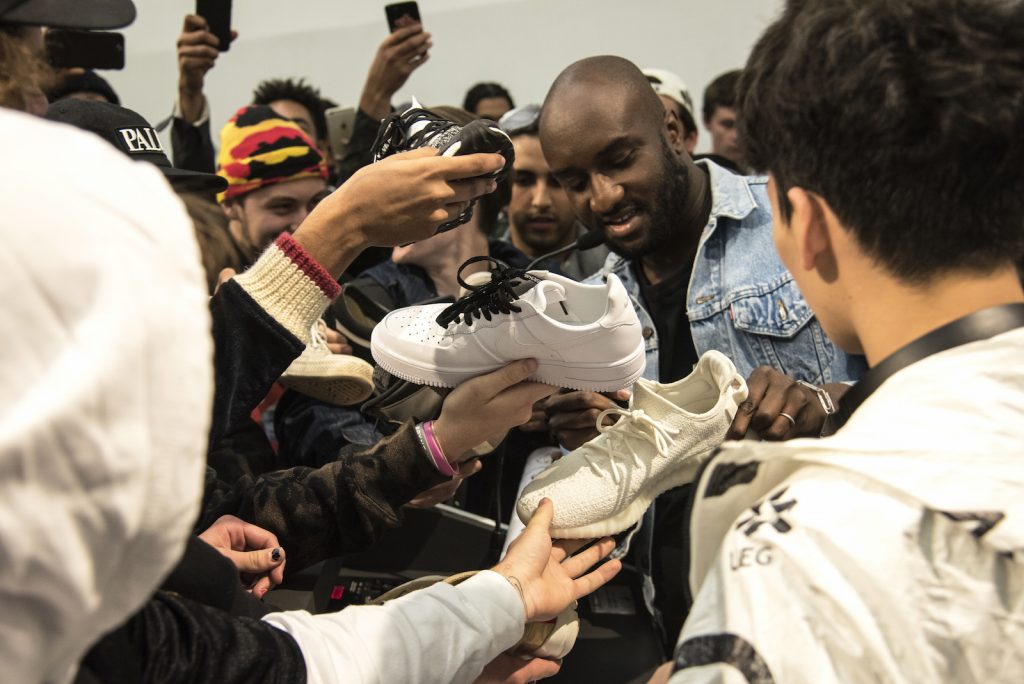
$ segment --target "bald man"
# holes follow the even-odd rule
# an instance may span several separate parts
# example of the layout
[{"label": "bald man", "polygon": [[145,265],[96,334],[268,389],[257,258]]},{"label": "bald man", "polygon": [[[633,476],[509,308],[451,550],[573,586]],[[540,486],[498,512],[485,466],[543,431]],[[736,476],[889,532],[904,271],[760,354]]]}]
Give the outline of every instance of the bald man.
[{"label": "bald man", "polygon": [[[694,162],[686,152],[684,130],[675,112],[665,110],[643,73],[632,63],[619,57],[603,56],[580,60],[563,71],[552,86],[542,108],[540,135],[543,151],[553,173],[566,192],[578,219],[590,230],[603,230],[612,253],[596,280],[614,272],[628,289],[643,325],[647,346],[647,378],[665,383],[687,376],[699,356],[712,348],[728,355],[748,381],[750,397],[740,408],[729,435],[739,439],[752,429],[764,438],[777,440],[819,435],[829,408],[865,369],[864,358],[846,355],[827,338],[773,247],[771,210],[764,177],[739,177],[706,160]],[[651,572],[656,589],[654,607],[663,614],[666,638],[674,641],[684,616],[685,541],[685,491],[671,490],[657,500],[657,523],[649,510],[640,539],[645,540],[637,562]],[[577,392],[553,396],[544,403],[548,426],[568,449],[595,437],[594,415],[614,405],[612,399],[595,393]]]}]

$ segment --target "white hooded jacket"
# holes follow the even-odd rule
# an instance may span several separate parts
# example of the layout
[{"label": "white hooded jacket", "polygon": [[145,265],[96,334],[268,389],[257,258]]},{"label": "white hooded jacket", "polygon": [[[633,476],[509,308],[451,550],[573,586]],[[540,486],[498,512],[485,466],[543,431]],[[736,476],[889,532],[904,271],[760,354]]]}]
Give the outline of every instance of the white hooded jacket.
[{"label": "white hooded jacket", "polygon": [[198,510],[212,395],[212,352],[204,282],[190,220],[156,168],[129,160],[99,137],[0,108],[0,147],[5,153],[0,169],[0,234],[0,332],[3,340],[0,360],[0,568],[0,659],[4,682],[66,681],[91,643],[138,608],[178,560]]},{"label": "white hooded jacket", "polygon": [[1024,681],[1024,332],[1019,329],[932,355],[893,374],[871,395],[834,437],[777,444],[740,444],[727,448],[705,471],[698,486],[692,521],[691,583],[696,599],[677,645],[674,684],[697,682],[1015,682]]}]

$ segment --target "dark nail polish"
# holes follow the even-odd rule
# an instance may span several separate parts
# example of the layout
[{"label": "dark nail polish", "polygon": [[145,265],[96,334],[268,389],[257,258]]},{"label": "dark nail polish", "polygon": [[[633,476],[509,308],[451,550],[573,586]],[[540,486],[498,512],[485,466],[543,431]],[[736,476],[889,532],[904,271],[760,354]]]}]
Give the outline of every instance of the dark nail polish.
[{"label": "dark nail polish", "polygon": [[271,553],[271,557],[274,562],[280,561],[281,556],[281,548],[275,548]]}]

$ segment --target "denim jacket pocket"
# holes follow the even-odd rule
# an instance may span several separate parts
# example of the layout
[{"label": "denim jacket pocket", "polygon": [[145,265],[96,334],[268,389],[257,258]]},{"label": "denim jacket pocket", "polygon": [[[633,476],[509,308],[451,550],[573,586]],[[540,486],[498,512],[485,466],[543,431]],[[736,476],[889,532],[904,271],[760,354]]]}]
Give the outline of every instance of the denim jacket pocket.
[{"label": "denim jacket pocket", "polygon": [[803,298],[791,275],[781,281],[735,293],[730,306],[730,314],[734,327],[743,332],[783,339],[792,339],[815,316]]},{"label": "denim jacket pocket", "polygon": [[728,312],[738,337],[746,339],[746,344],[740,344],[752,366],[763,364],[771,366],[790,377],[816,383],[828,381],[831,376],[830,367],[836,350],[828,341],[792,278],[787,274],[783,279],[743,292],[735,293]]}]

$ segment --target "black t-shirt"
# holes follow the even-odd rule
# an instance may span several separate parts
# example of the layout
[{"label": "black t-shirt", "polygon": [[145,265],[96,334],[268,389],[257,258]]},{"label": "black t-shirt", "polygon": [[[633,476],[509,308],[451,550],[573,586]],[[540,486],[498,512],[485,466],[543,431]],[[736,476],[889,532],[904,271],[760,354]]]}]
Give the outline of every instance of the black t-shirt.
[{"label": "black t-shirt", "polygon": [[686,297],[692,266],[688,263],[655,285],[649,283],[640,264],[636,263],[634,267],[637,274],[642,303],[652,318],[658,335],[659,381],[663,383],[675,382],[690,373],[698,359],[686,314]]},{"label": "black t-shirt", "polygon": [[[686,536],[688,501],[693,485],[686,485],[668,491],[659,496],[656,503],[656,514],[652,534],[652,578],[656,588],[654,605],[661,614],[665,652],[671,654],[686,615],[685,580],[689,563]],[[640,264],[636,262],[635,269],[640,287],[642,303],[654,322],[658,336],[659,380],[663,383],[673,382],[689,375],[698,359],[686,313],[686,296],[693,263],[687,263],[654,286],[649,283]]]}]

